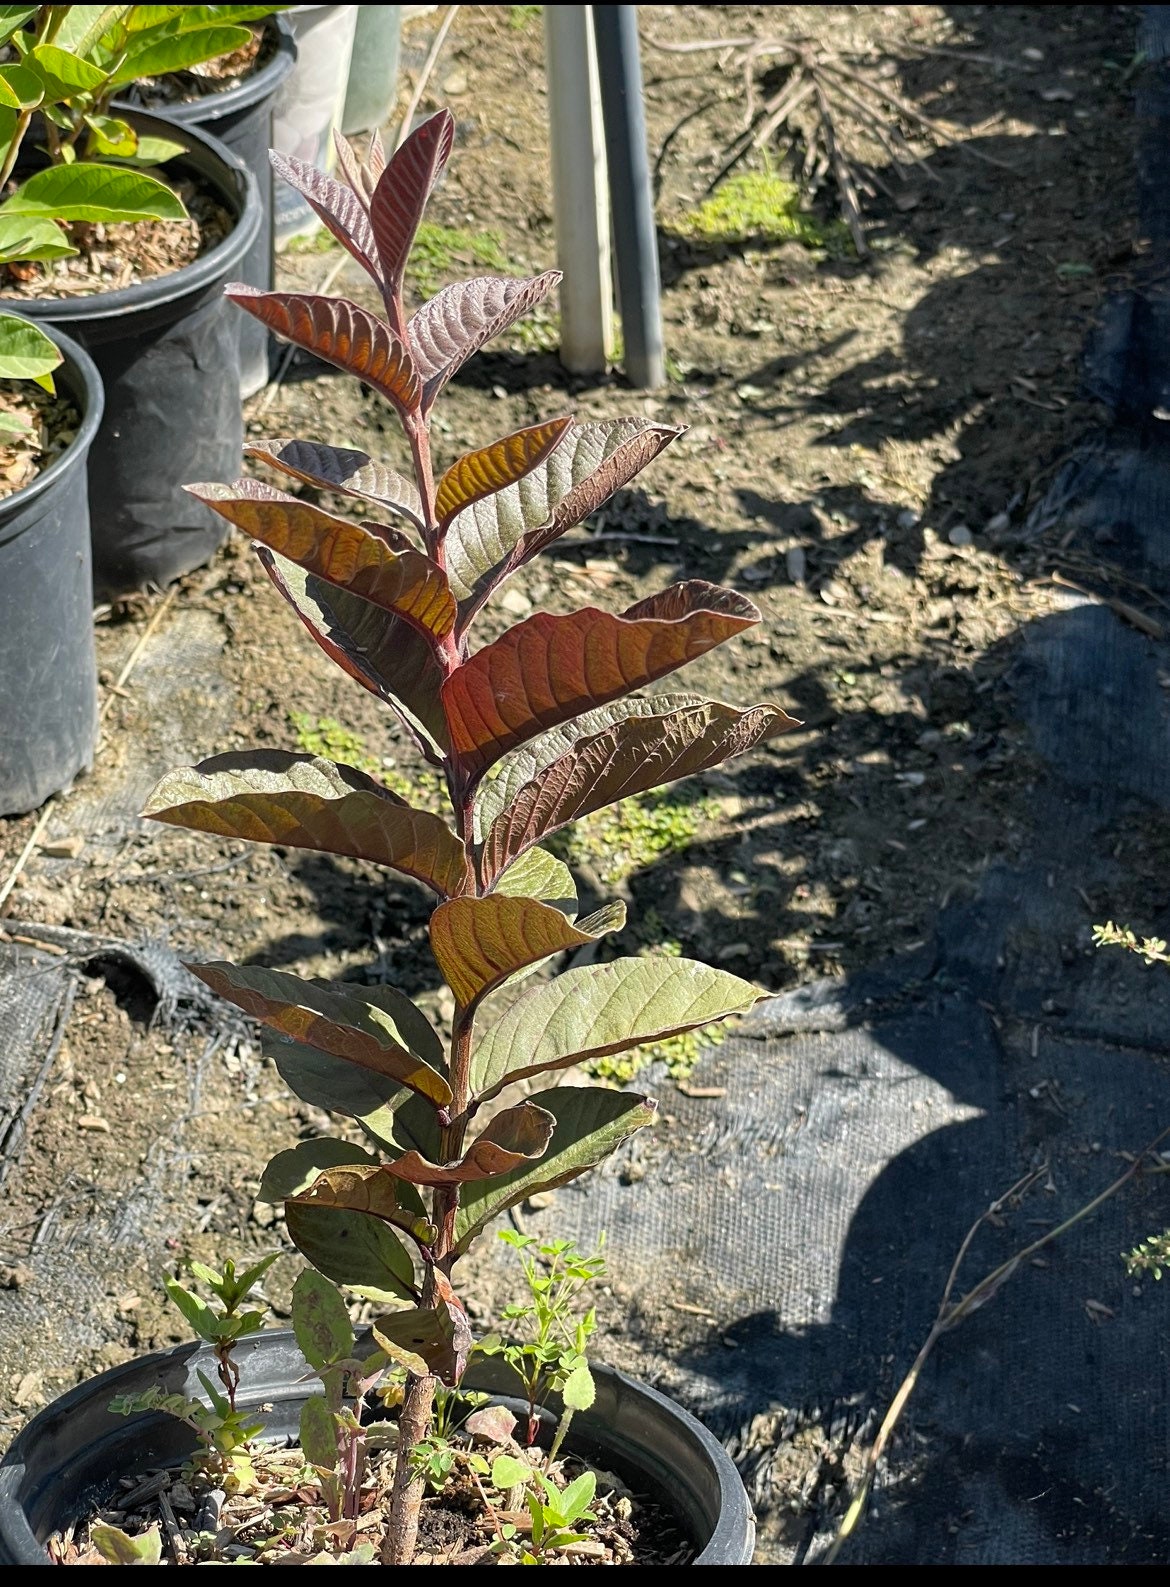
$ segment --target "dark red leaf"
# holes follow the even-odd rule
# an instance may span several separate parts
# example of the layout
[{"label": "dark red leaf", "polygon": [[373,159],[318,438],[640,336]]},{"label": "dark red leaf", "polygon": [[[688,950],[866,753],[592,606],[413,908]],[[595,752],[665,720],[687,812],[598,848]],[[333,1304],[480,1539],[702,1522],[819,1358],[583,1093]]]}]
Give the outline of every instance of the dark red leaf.
[{"label": "dark red leaf", "polygon": [[488,276],[450,285],[434,296],[413,316],[407,328],[408,344],[422,383],[422,412],[428,413],[443,386],[478,349],[548,295],[561,279],[560,271],[549,271],[538,277],[516,280]]},{"label": "dark red leaf", "polygon": [[332,235],[346,248],[380,288],[381,279],[376,246],[366,207],[350,189],[324,173],[294,157],[272,150],[269,157],[277,174],[304,197]]},{"label": "dark red leaf", "polygon": [[383,273],[384,293],[388,308],[400,295],[404,271],[417,228],[430,195],[450,153],[454,132],[454,120],[449,111],[443,110],[418,126],[392,156],[378,179],[370,204],[370,216]]}]

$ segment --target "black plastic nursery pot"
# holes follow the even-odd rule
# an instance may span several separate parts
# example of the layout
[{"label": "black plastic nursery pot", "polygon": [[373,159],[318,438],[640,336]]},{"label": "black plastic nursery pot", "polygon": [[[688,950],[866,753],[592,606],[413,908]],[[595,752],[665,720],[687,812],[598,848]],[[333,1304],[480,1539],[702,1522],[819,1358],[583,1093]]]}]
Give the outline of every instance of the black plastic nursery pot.
[{"label": "black plastic nursery pot", "polygon": [[[44,1540],[109,1503],[121,1477],[183,1461],[194,1448],[192,1433],[178,1420],[155,1412],[126,1418],[108,1411],[111,1397],[159,1386],[167,1392],[203,1397],[197,1373],[200,1368],[214,1381],[215,1363],[210,1347],[194,1344],[131,1361],[79,1386],[41,1411],[20,1433],[0,1464],[0,1564],[49,1565]],[[576,1414],[568,1442],[574,1452],[617,1474],[636,1491],[650,1492],[676,1515],[698,1550],[696,1565],[746,1565],[752,1561],[755,1518],[733,1462],[715,1438],[693,1417],[665,1397],[618,1372],[594,1367],[598,1395],[593,1409]],[[290,1330],[272,1330],[243,1341],[234,1354],[242,1373],[236,1404],[248,1408],[264,1405],[268,1436],[282,1441],[297,1435],[301,1407],[315,1385]],[[506,1397],[516,1382],[499,1360],[487,1360],[470,1368],[464,1383]]]},{"label": "black plastic nursery pot", "polygon": [[[268,19],[269,38],[275,42],[275,52],[253,76],[223,91],[188,102],[161,107],[156,113],[170,123],[206,133],[217,139],[244,163],[257,181],[262,212],[260,230],[238,269],[238,278],[254,286],[270,290],[274,284],[274,179],[270,159],[274,98],[296,63],[296,40],[287,20],[279,15]],[[266,327],[250,315],[239,312],[235,315],[240,345],[241,396],[249,397],[266,385],[269,374],[270,338]]]},{"label": "black plastic nursery pot", "polygon": [[124,113],[139,131],[186,145],[167,165],[169,175],[186,175],[210,189],[235,222],[232,231],[209,252],[172,273],[121,289],[78,298],[0,301],[47,328],[56,327],[80,343],[93,358],[105,387],[105,413],[90,462],[90,501],[94,594],[99,602],[166,583],[207,561],[225,537],[225,522],[182,489],[186,482],[234,478],[242,467],[238,311],[222,297],[225,283],[239,274],[263,220],[257,183],[241,160],[208,135],[143,112]]},{"label": "black plastic nursery pot", "polygon": [[96,661],[93,638],[91,553],[87,487],[87,458],[103,417],[102,381],[92,359],[74,342],[50,326],[49,331],[65,358],[53,376],[59,392],[69,395],[82,416],[74,441],[30,484],[0,503],[0,815],[25,814],[65,787],[92,762],[98,724]]}]

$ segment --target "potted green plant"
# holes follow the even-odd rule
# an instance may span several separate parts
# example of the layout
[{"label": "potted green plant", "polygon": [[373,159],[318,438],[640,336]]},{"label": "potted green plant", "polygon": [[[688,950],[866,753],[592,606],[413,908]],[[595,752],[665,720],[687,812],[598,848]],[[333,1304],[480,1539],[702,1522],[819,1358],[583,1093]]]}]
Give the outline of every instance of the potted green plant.
[{"label": "potted green plant", "polygon": [[0,179],[17,184],[0,201],[0,295],[40,324],[59,326],[91,352],[105,381],[107,414],[92,462],[91,509],[96,594],[103,599],[167,580],[205,560],[221,539],[215,517],[182,493],[182,482],[211,464],[232,469],[242,452],[238,335],[222,301],[222,286],[248,256],[262,221],[256,185],[242,165],[213,139],[139,111],[113,111],[114,97],[137,77],[217,55],[249,30],[231,23],[184,29],[181,16],[200,7],[0,7],[0,44],[10,59],[0,64]]},{"label": "potted green plant", "polygon": [[17,315],[0,313],[0,678],[0,816],[34,809],[91,764],[97,728],[97,681],[93,634],[86,462],[102,416],[102,387],[95,365],[77,345],[56,331],[51,335]]},{"label": "potted green plant", "polygon": [[[250,284],[270,288],[274,285],[274,180],[268,152],[273,142],[273,115],[276,96],[296,64],[296,40],[291,26],[281,14],[285,6],[174,7],[189,30],[200,24],[192,20],[201,12],[216,22],[246,23],[247,41],[234,51],[177,71],[169,71],[137,79],[119,97],[128,107],[152,110],[180,126],[191,127],[215,137],[242,161],[257,180],[263,212],[260,230],[238,273]],[[250,318],[237,316],[240,340],[241,396],[246,398],[265,386],[269,372],[269,335],[264,327]]]},{"label": "potted green plant", "polygon": [[[111,1392],[152,1394],[133,1436],[153,1461],[176,1448],[173,1421],[216,1422],[220,1460],[251,1450],[243,1410],[268,1404],[268,1436],[296,1429],[329,1518],[312,1533],[345,1562],[369,1496],[364,1410],[388,1372],[403,1374],[396,1447],[366,1543],[385,1564],[412,1561],[428,1464],[420,1458],[476,1344],[456,1285],[459,1262],[499,1214],[594,1167],[655,1116],[651,1098],[601,1085],[556,1084],[562,1070],[749,1009],[760,989],[726,972],[677,956],[601,958],[530,980],[568,950],[596,951],[626,920],[620,903],[580,918],[573,877],[546,841],[580,815],[719,763],[797,725],[778,705],[737,708],[691,695],[638,693],[759,620],[757,608],[736,591],[687,580],[617,615],[592,607],[555,616],[539,611],[484,645],[474,643],[475,619],[508,577],[619,490],[681,432],[640,418],[586,424],[555,417],[435,467],[431,423],[441,390],[473,352],[556,288],[556,271],[523,281],[482,278],[449,286],[407,319],[402,276],[423,208],[450,152],[454,122],[445,111],[421,125],[387,163],[375,141],[369,166],[347,170],[348,184],[305,171],[298,178],[318,213],[379,285],[384,319],[342,298],[231,287],[228,295],[271,328],[379,391],[401,419],[413,466],[406,477],[357,450],[287,439],[251,446],[251,455],[298,482],[355,497],[379,518],[357,522],[255,479],[191,488],[252,540],[271,580],[327,655],[395,712],[450,795],[444,816],[413,806],[362,771],[310,755],[264,751],[224,754],[164,777],[144,813],[172,825],[362,859],[414,879],[434,894],[429,943],[455,1004],[447,1038],[393,985],[362,986],[219,962],[192,967],[196,976],[264,1025],[278,1071],[297,1095],[349,1122],[350,1135],[304,1141],[274,1156],[261,1195],[283,1203],[288,1235],[310,1264],[293,1293],[294,1339],[228,1312],[184,1311],[210,1345],[157,1358],[85,1386],[32,1422],[0,1469],[0,1540],[15,1560],[36,1560],[50,1530],[95,1505],[128,1446],[108,1403]],[[556,1380],[567,1448],[670,1498],[700,1563],[746,1563],[751,1551],[750,1510],[728,1458],[692,1418],[649,1390],[570,1358]],[[527,1441],[543,1427],[530,1402],[516,1453],[480,1472],[505,1552],[520,1534],[543,1557],[574,1546],[587,1503],[551,1449],[537,1457]],[[381,1311],[364,1343],[355,1340],[335,1284],[376,1300]],[[497,1391],[507,1355],[475,1360],[472,1382]],[[242,1306],[248,1286],[211,1274],[221,1303]],[[225,1348],[235,1353],[226,1397],[210,1381]]]}]

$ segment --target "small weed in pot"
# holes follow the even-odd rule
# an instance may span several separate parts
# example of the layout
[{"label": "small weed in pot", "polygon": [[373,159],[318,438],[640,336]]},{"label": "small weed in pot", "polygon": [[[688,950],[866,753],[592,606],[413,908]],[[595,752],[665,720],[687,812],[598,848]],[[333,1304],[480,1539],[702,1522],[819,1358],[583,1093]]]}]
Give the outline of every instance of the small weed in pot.
[{"label": "small weed in pot", "polygon": [[[798,725],[775,704],[742,709],[682,693],[640,693],[760,618],[740,593],[690,579],[615,615],[596,608],[528,617],[485,645],[473,642],[476,618],[507,579],[626,484],[681,432],[644,419],[543,421],[435,468],[431,423],[441,390],[478,348],[555,290],[555,271],[525,281],[486,276],[447,287],[408,320],[402,277],[425,205],[450,153],[454,122],[445,111],[423,123],[387,162],[377,138],[361,165],[344,144],[341,181],[284,157],[277,164],[379,287],[384,318],[342,298],[231,287],[228,294],[265,325],[378,391],[399,416],[412,462],[409,477],[356,450],[285,438],[251,446],[251,455],[296,481],[359,499],[371,517],[357,522],[255,479],[190,488],[252,539],[270,579],[329,658],[394,711],[447,792],[445,813],[414,807],[367,772],[311,753],[262,751],[227,754],[166,776],[147,803],[151,818],[197,830],[362,859],[415,879],[435,895],[429,945],[455,1003],[447,1039],[401,991],[219,962],[193,967],[205,984],[267,1026],[277,1069],[300,1098],[357,1123],[365,1139],[307,1139],[272,1158],[260,1194],[283,1204],[289,1236],[321,1276],[375,1303],[374,1345],[405,1373],[392,1478],[371,1537],[383,1563],[413,1560],[427,1474],[414,1455],[432,1435],[436,1388],[459,1386],[475,1340],[454,1280],[459,1262],[497,1215],[594,1167],[655,1116],[651,1098],[601,1085],[556,1085],[559,1071],[745,1011],[763,994],[748,981],[681,956],[605,958],[605,939],[625,926],[625,906],[611,903],[580,919],[573,877],[546,840],[588,812],[714,766]],[[536,1557],[550,1557],[586,1524],[588,1486],[563,1488],[543,1464],[507,1515]],[[366,1383],[336,1304],[313,1278],[314,1306],[333,1318],[306,1356],[323,1381],[333,1433],[342,1426],[331,1381]],[[334,1497],[342,1518],[326,1545],[343,1551],[352,1543],[359,1428],[350,1424],[339,1464],[314,1460],[320,1471],[348,1471]],[[559,1376],[568,1411],[588,1397],[574,1336],[538,1366]],[[552,974],[562,955],[585,948],[587,961]],[[332,1448],[320,1411],[312,1448]]]}]

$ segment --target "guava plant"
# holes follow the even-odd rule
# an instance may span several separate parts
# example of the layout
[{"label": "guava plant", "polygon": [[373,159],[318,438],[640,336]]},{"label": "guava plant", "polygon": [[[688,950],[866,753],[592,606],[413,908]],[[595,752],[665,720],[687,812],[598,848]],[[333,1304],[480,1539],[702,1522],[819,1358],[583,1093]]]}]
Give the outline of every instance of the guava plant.
[{"label": "guava plant", "polygon": [[[268,1027],[277,1069],[299,1097],[359,1124],[370,1149],[339,1139],[305,1140],[269,1163],[261,1194],[284,1201],[289,1236],[325,1277],[395,1307],[375,1324],[378,1345],[408,1369],[384,1560],[412,1559],[422,1483],[408,1453],[427,1433],[435,1382],[457,1382],[473,1339],[453,1281],[458,1261],[496,1215],[593,1167],[654,1116],[653,1100],[600,1085],[555,1085],[557,1070],[676,1034],[750,1007],[761,993],[746,980],[685,958],[613,957],[519,985],[525,973],[622,928],[626,910],[614,903],[580,919],[572,875],[543,843],[570,822],[613,802],[712,767],[798,724],[771,703],[742,709],[686,694],[637,693],[760,619],[754,604],[734,591],[691,579],[615,614],[596,608],[531,615],[485,645],[474,643],[475,617],[511,575],[626,484],[681,432],[638,418],[582,423],[560,416],[467,452],[437,473],[432,458],[432,418],[442,389],[474,352],[556,288],[557,271],[521,281],[484,277],[448,286],[408,318],[402,281],[420,216],[451,150],[454,122],[445,111],[421,124],[388,161],[376,139],[364,163],[340,140],[340,180],[279,155],[273,161],[378,286],[385,317],[340,297],[229,286],[227,295],[273,330],[380,392],[400,418],[413,466],[407,477],[359,450],[284,438],[250,446],[251,455],[297,481],[357,499],[371,516],[355,521],[254,479],[190,488],[252,540],[270,579],[326,654],[396,714],[425,760],[441,772],[451,801],[448,818],[414,806],[362,771],[311,755],[268,750],[223,754],[165,777],[145,810],[154,819],[219,835],[355,857],[416,879],[435,896],[429,944],[456,1004],[448,1042],[401,991],[218,962],[195,968],[204,983]],[[509,1102],[509,1088],[541,1079],[554,1083]]]}]

